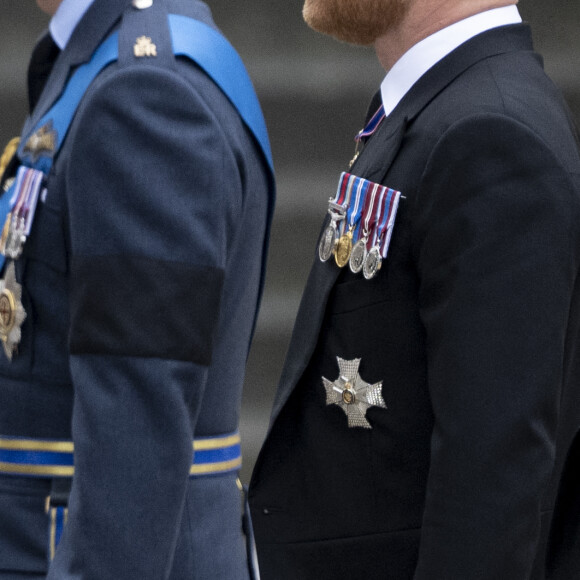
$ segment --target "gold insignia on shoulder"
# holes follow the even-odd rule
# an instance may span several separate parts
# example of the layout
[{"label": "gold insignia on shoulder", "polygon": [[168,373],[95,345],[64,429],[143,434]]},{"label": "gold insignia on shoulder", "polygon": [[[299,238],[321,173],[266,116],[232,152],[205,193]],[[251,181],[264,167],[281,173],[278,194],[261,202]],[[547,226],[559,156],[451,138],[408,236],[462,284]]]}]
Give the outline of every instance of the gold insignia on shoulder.
[{"label": "gold insignia on shoulder", "polygon": [[34,163],[42,155],[50,156],[56,151],[57,135],[56,131],[53,127],[52,121],[49,121],[30,136],[23,149],[23,155],[30,155]]},{"label": "gold insignia on shoulder", "polygon": [[135,57],[139,58],[146,57],[157,57],[157,48],[150,37],[142,36],[136,39],[136,43],[134,46],[134,53]]},{"label": "gold insignia on shoulder", "polygon": [[0,337],[4,351],[9,360],[12,360],[13,355],[21,339],[21,326],[26,317],[26,314],[21,302],[22,292],[22,287],[16,280],[14,262],[10,262],[6,269],[5,277],[0,282]]},{"label": "gold insignia on shoulder", "polygon": [[12,159],[18,148],[20,141],[20,137],[15,137],[9,141],[9,142],[6,146],[2,155],[0,158],[0,181],[8,165]]}]

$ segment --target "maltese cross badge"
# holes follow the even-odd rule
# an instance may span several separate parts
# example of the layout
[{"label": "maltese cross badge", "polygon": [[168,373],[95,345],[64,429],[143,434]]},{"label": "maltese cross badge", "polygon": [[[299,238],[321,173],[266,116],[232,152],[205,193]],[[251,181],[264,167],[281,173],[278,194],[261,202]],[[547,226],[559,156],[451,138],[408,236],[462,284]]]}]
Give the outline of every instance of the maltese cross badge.
[{"label": "maltese cross badge", "polygon": [[360,427],[371,429],[371,425],[366,418],[366,413],[369,408],[374,406],[383,408],[387,408],[382,395],[382,381],[372,385],[364,381],[360,376],[358,371],[361,359],[356,359],[349,361],[337,357],[339,369],[339,377],[333,382],[322,376],[322,380],[326,391],[326,405],[335,404],[342,408],[347,416],[349,427]]}]

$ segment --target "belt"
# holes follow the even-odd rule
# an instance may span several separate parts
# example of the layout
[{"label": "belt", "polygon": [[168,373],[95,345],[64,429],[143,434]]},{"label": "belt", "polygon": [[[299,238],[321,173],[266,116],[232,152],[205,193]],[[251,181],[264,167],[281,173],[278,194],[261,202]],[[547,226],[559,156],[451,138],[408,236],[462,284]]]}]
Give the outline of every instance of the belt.
[{"label": "belt", "polygon": [[[74,473],[74,445],[72,441],[60,440],[33,439],[13,437],[0,437],[0,474],[40,477],[72,477]],[[190,474],[192,478],[210,475],[214,475],[237,471],[242,465],[241,448],[241,441],[239,432],[229,434],[207,437],[195,438],[192,445],[193,451]]]}]

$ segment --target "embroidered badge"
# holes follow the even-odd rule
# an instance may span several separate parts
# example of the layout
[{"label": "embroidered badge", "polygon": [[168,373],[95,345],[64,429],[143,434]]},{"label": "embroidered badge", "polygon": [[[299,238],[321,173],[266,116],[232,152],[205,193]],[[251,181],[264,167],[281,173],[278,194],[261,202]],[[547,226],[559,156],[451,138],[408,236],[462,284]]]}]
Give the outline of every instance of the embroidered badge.
[{"label": "embroidered badge", "polygon": [[57,140],[57,133],[53,126],[52,121],[49,121],[34,133],[33,133],[25,144],[22,153],[31,157],[33,163],[36,163],[39,157],[43,156],[52,156],[56,150]]},{"label": "embroidered badge", "polygon": [[21,326],[26,317],[26,314],[21,302],[22,292],[22,288],[16,280],[14,262],[10,262],[6,270],[5,277],[0,280],[0,337],[4,351],[9,360],[12,360],[14,352],[21,339]]},{"label": "embroidered badge", "polygon": [[322,377],[323,384],[326,391],[326,405],[335,404],[342,408],[348,419],[348,427],[359,427],[371,429],[371,425],[366,418],[366,412],[371,407],[387,408],[382,395],[382,381],[372,385],[364,381],[358,372],[361,360],[360,358],[349,361],[337,357],[339,369],[339,376],[334,382]]},{"label": "embroidered badge", "polygon": [[135,57],[139,58],[148,57],[157,57],[157,48],[150,37],[142,36],[136,39],[136,43],[134,46],[134,53]]}]

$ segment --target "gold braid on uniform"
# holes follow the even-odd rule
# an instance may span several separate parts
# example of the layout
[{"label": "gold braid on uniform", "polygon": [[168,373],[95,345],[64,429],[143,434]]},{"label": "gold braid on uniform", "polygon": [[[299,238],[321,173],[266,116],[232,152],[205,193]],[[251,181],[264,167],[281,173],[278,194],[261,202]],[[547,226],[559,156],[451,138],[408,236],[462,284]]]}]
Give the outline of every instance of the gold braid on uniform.
[{"label": "gold braid on uniform", "polygon": [[0,181],[1,181],[5,170],[16,152],[18,148],[20,141],[20,137],[16,137],[11,139],[5,148],[3,153],[0,159]]}]

